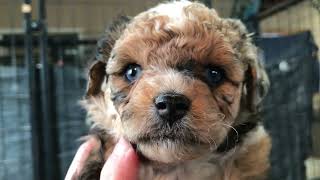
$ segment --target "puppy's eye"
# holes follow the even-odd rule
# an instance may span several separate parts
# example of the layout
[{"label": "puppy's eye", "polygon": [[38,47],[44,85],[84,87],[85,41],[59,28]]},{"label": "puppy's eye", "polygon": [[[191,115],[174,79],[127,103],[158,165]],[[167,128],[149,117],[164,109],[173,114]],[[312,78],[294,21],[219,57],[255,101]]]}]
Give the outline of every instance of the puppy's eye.
[{"label": "puppy's eye", "polygon": [[124,74],[125,78],[130,82],[132,82],[139,78],[142,72],[142,70],[141,66],[140,66],[136,64],[131,64],[125,69]]},{"label": "puppy's eye", "polygon": [[211,85],[217,85],[222,82],[225,78],[225,73],[223,69],[215,67],[212,67],[207,69],[207,74],[206,72],[208,80]]}]

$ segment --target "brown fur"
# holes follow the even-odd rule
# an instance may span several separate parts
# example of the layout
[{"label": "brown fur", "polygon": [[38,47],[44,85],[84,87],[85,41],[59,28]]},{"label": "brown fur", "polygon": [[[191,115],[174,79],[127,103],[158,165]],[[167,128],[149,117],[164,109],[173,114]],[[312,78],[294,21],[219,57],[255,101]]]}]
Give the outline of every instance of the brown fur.
[{"label": "brown fur", "polygon": [[268,157],[270,150],[271,146],[271,142],[269,138],[268,137],[264,137],[258,142],[254,144],[250,145],[236,158],[235,162],[235,166],[237,169],[239,174],[238,178],[240,175],[241,179],[265,179],[267,174],[267,169],[269,168]]},{"label": "brown fur", "polygon": [[[100,46],[100,58],[92,67],[89,73],[89,84],[86,98],[83,102],[90,118],[101,131],[95,133],[101,140],[101,152],[95,152],[92,159],[99,159],[99,165],[95,167],[95,172],[101,169],[101,162],[105,161],[112,150],[116,140],[122,136],[137,146],[137,151],[142,159],[139,174],[140,179],[229,179],[233,180],[258,179],[263,177],[269,165],[268,159],[271,143],[268,135],[259,122],[256,128],[251,128],[243,133],[238,132],[234,127],[240,127],[248,122],[258,122],[257,115],[260,103],[267,91],[269,83],[266,73],[258,60],[256,49],[247,33],[245,28],[240,21],[220,18],[214,10],[210,9],[199,3],[187,3],[181,8],[181,13],[177,20],[175,15],[168,15],[158,8],[141,13],[130,21],[123,24],[116,24],[116,28],[111,28]],[[171,127],[161,123],[154,112],[154,98],[165,92],[173,92],[185,95],[192,103],[189,112],[180,122]],[[206,69],[211,66],[218,67],[224,70],[226,78],[223,82],[215,86],[210,86],[206,80]],[[131,63],[139,64],[143,70],[141,77],[133,83],[129,83],[124,79],[123,70]],[[218,147],[226,141],[229,135],[234,129],[241,137],[241,141],[237,141],[232,149],[225,152],[217,152]],[[169,139],[157,140],[170,132],[175,137],[174,141]],[[88,165],[82,177],[94,177],[86,175],[92,167]]]}]

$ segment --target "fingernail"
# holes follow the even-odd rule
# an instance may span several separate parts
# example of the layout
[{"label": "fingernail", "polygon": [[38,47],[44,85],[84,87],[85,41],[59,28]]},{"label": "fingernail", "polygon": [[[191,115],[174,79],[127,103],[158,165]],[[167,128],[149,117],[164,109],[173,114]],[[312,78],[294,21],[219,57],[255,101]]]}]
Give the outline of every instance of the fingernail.
[{"label": "fingernail", "polygon": [[125,154],[127,154],[125,153],[129,151],[131,147],[130,143],[123,138],[121,137],[117,144],[116,145],[113,152],[115,155],[120,156]]}]

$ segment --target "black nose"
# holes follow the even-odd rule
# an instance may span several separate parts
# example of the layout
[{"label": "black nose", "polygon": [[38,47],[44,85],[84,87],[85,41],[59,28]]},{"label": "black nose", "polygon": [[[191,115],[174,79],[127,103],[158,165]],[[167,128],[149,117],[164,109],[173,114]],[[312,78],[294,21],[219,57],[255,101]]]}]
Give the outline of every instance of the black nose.
[{"label": "black nose", "polygon": [[181,94],[173,93],[164,93],[155,98],[155,106],[159,115],[162,119],[166,120],[172,123],[177,120],[181,119],[186,114],[189,109],[190,105],[190,100],[185,96]]}]

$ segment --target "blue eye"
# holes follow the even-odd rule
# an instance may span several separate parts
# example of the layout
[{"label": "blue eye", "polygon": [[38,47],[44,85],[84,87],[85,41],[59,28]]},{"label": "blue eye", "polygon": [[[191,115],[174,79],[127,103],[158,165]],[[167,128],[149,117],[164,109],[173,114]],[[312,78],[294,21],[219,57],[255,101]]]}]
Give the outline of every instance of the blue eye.
[{"label": "blue eye", "polygon": [[142,70],[141,66],[140,66],[136,64],[132,64],[130,65],[125,69],[124,74],[126,79],[130,82],[132,82],[139,78],[142,72]]},{"label": "blue eye", "polygon": [[217,85],[222,82],[225,78],[225,73],[223,69],[215,67],[212,67],[207,69],[207,78],[210,84],[213,85]]}]

